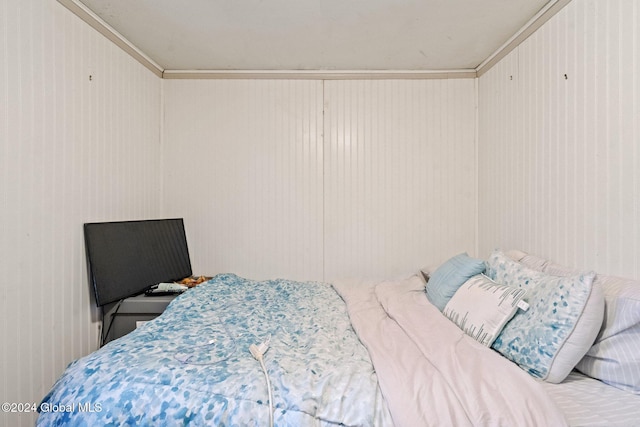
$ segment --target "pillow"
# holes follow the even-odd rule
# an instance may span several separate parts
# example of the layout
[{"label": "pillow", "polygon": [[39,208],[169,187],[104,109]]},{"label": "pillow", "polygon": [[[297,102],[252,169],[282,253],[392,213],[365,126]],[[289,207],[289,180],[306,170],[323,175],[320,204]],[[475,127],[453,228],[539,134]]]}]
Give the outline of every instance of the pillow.
[{"label": "pillow", "polygon": [[[605,307],[604,321],[595,342],[581,361],[577,364],[576,369],[587,375],[620,389],[640,394],[640,281],[611,276],[597,275],[594,281],[594,286],[601,290],[604,295]],[[574,270],[548,261],[543,270],[549,274],[564,276],[575,274]]]},{"label": "pillow", "polygon": [[575,368],[585,374],[618,388],[640,394],[640,282],[611,276],[596,276],[595,284],[603,289],[605,302],[605,315],[602,327],[594,344]]},{"label": "pillow", "polygon": [[[585,374],[617,388],[635,393],[640,395],[640,281],[596,274],[593,285],[595,290],[602,292],[604,296],[605,308],[604,320],[595,342],[580,362],[576,365],[576,369]],[[533,268],[531,264],[543,265],[542,271],[552,275],[565,276],[575,274],[575,270],[523,253],[521,263]]]},{"label": "pillow", "polygon": [[448,302],[462,284],[472,277],[483,272],[485,268],[485,262],[482,260],[471,258],[466,253],[462,253],[448,260],[435,270],[430,276],[426,286],[426,291],[427,297],[431,303],[435,305],[441,312]]},{"label": "pillow", "polygon": [[[495,281],[527,290],[528,300],[530,307],[528,311],[516,313],[494,342],[492,347],[533,375],[551,383],[561,383],[585,354],[594,342],[603,319],[604,309],[604,299],[593,286],[594,273],[592,272],[563,277],[551,275],[531,269],[511,259],[499,251],[494,251],[488,262],[487,274]],[[591,304],[586,304],[592,296]]]},{"label": "pillow", "polygon": [[[540,272],[545,272],[549,274],[560,276],[562,274],[557,274],[545,271],[548,261],[544,259],[518,251],[509,251],[504,253],[511,258],[527,267]],[[565,274],[568,275],[573,275],[571,274]],[[575,272],[575,274],[579,272]]]},{"label": "pillow", "polygon": [[491,345],[508,321],[514,316],[522,299],[526,293],[526,290],[496,283],[484,275],[480,274],[473,277],[465,282],[452,297],[443,310],[443,314],[455,323],[468,335],[487,347]]}]

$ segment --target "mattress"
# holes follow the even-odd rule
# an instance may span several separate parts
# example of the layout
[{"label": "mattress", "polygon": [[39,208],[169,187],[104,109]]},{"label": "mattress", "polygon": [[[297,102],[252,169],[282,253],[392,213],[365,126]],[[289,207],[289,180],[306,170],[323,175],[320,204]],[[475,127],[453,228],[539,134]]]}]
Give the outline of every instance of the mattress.
[{"label": "mattress", "polygon": [[574,370],[561,384],[542,383],[545,389],[554,400],[564,413],[570,425],[578,427],[596,426],[619,427],[632,427],[640,425],[640,396],[607,385],[602,382],[586,376]]}]

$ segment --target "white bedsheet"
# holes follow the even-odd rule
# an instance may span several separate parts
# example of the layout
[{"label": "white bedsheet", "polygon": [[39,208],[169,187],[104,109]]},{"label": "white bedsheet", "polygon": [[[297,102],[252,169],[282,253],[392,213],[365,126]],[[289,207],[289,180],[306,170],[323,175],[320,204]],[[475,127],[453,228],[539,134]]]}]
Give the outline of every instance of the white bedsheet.
[{"label": "white bedsheet", "polygon": [[577,427],[598,427],[602,426],[611,427],[633,427],[640,426],[640,396],[613,387],[575,371],[573,371],[564,382],[558,384],[542,383],[545,389],[563,411],[570,425]]}]

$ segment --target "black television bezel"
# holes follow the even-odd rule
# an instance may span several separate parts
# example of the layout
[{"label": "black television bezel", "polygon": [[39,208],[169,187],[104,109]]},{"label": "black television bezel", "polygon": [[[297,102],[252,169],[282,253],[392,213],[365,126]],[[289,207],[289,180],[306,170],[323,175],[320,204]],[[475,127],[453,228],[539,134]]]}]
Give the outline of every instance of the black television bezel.
[{"label": "black television bezel", "polygon": [[[166,218],[160,219],[136,220],[86,223],[83,225],[89,277],[94,293],[96,305],[100,307],[123,299],[141,294],[157,283],[177,281],[192,275],[192,270],[183,218]],[[156,230],[158,239],[151,242],[139,242],[129,239],[110,240],[108,244],[122,249],[115,260],[106,259],[105,252],[113,251],[113,247],[107,249],[99,246],[104,244],[105,233],[118,229],[120,238],[124,228],[129,228],[129,231],[146,226],[148,233]],[[136,258],[129,253],[133,250],[143,248],[146,244],[152,253],[150,258],[137,258],[140,262],[136,264]],[[141,263],[146,263],[140,268],[135,268]],[[155,261],[155,266],[147,261]],[[163,230],[163,224],[169,228]],[[114,268],[115,262],[120,264]],[[168,245],[160,245],[161,242]]]}]

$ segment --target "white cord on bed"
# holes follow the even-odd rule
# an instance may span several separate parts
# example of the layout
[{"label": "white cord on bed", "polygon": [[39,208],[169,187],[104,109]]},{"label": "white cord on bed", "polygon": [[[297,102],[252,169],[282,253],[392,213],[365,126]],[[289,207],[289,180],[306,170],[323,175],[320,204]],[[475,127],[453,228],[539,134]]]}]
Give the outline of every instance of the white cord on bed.
[{"label": "white cord on bed", "polygon": [[272,393],[268,373],[266,367],[264,363],[263,356],[269,348],[270,337],[265,341],[258,345],[254,344],[250,345],[249,349],[252,355],[255,359],[259,361],[265,376],[268,390],[269,410],[270,427],[273,427],[274,423],[273,416],[273,404]]}]

